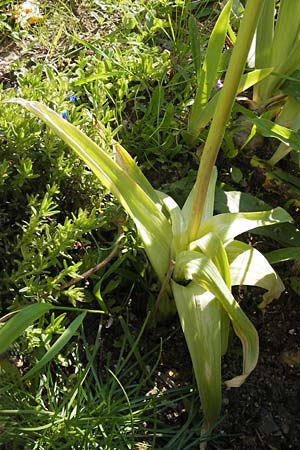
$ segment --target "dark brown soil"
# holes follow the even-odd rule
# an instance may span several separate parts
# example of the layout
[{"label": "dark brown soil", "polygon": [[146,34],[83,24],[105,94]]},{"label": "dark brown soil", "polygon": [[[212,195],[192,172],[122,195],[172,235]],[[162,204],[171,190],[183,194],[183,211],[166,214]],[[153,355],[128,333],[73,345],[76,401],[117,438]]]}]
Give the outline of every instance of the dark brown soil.
[{"label": "dark brown soil", "polygon": [[[270,449],[284,450],[289,449],[298,449],[300,442],[300,343],[299,339],[300,307],[300,302],[298,298],[290,298],[286,292],[279,301],[274,301],[263,314],[254,310],[249,315],[256,326],[260,337],[260,358],[256,369],[241,387],[237,389],[225,390],[223,399],[224,403],[223,413],[225,418],[218,428],[219,432],[224,435],[209,444],[209,449],[259,450]],[[227,371],[237,373],[240,361],[234,354],[235,344],[232,349],[226,357],[224,363],[225,376]]]},{"label": "dark brown soil", "polygon": [[[299,339],[300,307],[300,300],[285,292],[279,300],[273,302],[264,313],[258,310],[256,302],[260,300],[256,291],[251,289],[248,293],[244,293],[241,305],[257,328],[260,338],[260,355],[258,365],[254,371],[240,388],[224,389],[223,394],[223,409],[220,423],[213,432],[216,437],[209,441],[207,450],[277,450],[298,449],[300,442],[300,343]],[[177,337],[170,342],[165,342],[159,372],[169,379],[170,387],[186,383],[193,382],[191,364],[182,334],[178,328]],[[233,337],[229,350],[223,361],[223,380],[228,379],[241,372],[242,360],[242,354],[239,339]],[[184,412],[180,413],[180,404],[176,410],[183,425],[186,416]],[[201,417],[197,416],[199,423],[199,429]]]}]

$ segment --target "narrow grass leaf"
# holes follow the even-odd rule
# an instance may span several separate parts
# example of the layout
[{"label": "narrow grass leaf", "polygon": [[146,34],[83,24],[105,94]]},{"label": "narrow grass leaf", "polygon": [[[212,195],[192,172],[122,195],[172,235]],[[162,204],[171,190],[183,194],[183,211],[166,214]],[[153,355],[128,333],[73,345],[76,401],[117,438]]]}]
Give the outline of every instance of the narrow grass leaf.
[{"label": "narrow grass leaf", "polygon": [[37,303],[25,307],[19,311],[0,328],[0,353],[5,352],[9,347],[34,321],[38,319],[53,308],[52,305],[45,303]]},{"label": "narrow grass leaf", "polygon": [[189,32],[191,44],[191,48],[193,60],[198,80],[200,78],[201,68],[201,43],[200,34],[197,26],[197,22],[195,18],[191,16],[189,20]]},{"label": "narrow grass leaf", "polygon": [[225,42],[232,3],[232,0],[229,0],[223,9],[211,33],[202,69],[199,89],[200,95],[198,98],[200,100],[195,100],[195,108],[200,107],[206,104],[213,88],[217,80],[217,73]]},{"label": "narrow grass leaf", "polygon": [[73,321],[63,333],[50,348],[34,367],[27,372],[23,378],[23,380],[27,379],[32,376],[36,373],[40,371],[46,364],[55,358],[55,357],[70,340],[74,335],[86,316],[85,312],[76,317]]}]

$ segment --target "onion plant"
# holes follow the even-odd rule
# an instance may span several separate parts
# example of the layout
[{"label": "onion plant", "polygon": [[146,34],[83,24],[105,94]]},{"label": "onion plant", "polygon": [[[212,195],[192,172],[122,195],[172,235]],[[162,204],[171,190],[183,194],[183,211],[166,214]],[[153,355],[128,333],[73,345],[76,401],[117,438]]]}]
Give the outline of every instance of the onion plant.
[{"label": "onion plant", "polygon": [[[225,383],[230,387],[239,387],[256,366],[259,352],[258,332],[231,293],[232,286],[245,284],[259,286],[266,290],[260,307],[265,307],[273,298],[277,298],[283,290],[283,284],[263,255],[249,245],[233,238],[256,227],[290,221],[290,216],[281,208],[263,212],[213,214],[215,184],[217,176],[215,163],[224,132],[241,79],[263,0],[249,0],[245,9],[223,86],[219,94],[217,105],[203,152],[196,181],[182,209],[176,203],[172,198],[153,188],[129,153],[117,142],[113,142],[114,152],[107,151],[107,143],[103,139],[103,145],[98,146],[85,134],[43,104],[20,99],[8,100],[21,105],[43,121],[74,150],[96,175],[104,186],[113,193],[133,220],[143,243],[145,251],[159,280],[165,288],[165,295],[161,299],[161,307],[170,297],[174,298],[182,327],[188,346],[200,395],[204,417],[203,431],[208,431],[217,421],[221,408],[221,358],[227,349],[230,324],[241,341],[243,349],[243,367],[241,373]],[[0,330],[0,337],[10,326],[10,319]]]}]

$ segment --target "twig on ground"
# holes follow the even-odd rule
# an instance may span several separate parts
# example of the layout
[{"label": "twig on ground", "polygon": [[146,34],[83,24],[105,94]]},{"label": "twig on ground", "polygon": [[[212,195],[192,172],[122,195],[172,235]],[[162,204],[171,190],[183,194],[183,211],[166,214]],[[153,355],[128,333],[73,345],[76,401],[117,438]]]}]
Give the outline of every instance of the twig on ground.
[{"label": "twig on ground", "polygon": [[63,290],[87,278],[99,270],[110,262],[117,252],[120,246],[121,241],[124,236],[123,232],[122,227],[120,227],[121,231],[119,231],[119,234],[117,239],[112,250],[107,257],[96,265],[77,277],[74,278],[69,281],[63,285],[58,288],[61,290]]}]

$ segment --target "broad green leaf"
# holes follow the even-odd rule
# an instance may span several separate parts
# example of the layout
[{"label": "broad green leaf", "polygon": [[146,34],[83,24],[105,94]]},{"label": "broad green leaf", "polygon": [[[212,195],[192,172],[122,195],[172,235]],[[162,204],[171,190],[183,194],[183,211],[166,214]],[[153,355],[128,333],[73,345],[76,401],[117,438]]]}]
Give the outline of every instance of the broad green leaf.
[{"label": "broad green leaf", "polygon": [[45,303],[37,303],[25,307],[19,311],[3,325],[1,326],[0,331],[0,353],[5,352],[9,347],[34,321],[38,319],[52,309],[52,305]]},{"label": "broad green leaf", "polygon": [[[112,192],[120,202],[124,208],[134,221],[143,242],[145,249],[150,261],[160,280],[162,281],[169,265],[171,240],[172,236],[171,230],[171,226],[166,218],[159,208],[141,187],[141,177],[136,181],[125,171],[105,152],[82,132],[70,123],[63,119],[51,109],[38,102],[30,102],[23,99],[12,99],[8,101],[20,104],[38,117],[43,121],[76,152],[95,174],[104,186]],[[130,172],[134,170],[131,167]]]},{"label": "broad green leaf", "polygon": [[[230,190],[232,191],[226,191],[219,187],[216,188],[215,203],[215,210],[219,213],[232,212],[230,213],[261,211],[270,210],[271,206],[259,199],[249,193],[243,193],[245,192]],[[226,188],[230,188],[229,186]]]},{"label": "broad green leaf", "polygon": [[191,283],[187,286],[183,286],[172,280],[171,285],[175,300],[181,324],[189,350],[191,357],[205,419],[206,421],[204,428],[208,429],[217,421],[221,408],[221,307],[219,303],[210,292],[206,291],[195,283]]},{"label": "broad green leaf", "polygon": [[220,303],[228,315],[232,323],[235,332],[242,342],[243,350],[243,373],[226,382],[227,387],[239,387],[253,370],[257,363],[259,350],[258,335],[256,329],[235,300],[222,277],[213,263],[210,258],[199,252],[191,251],[184,251],[179,254],[176,259],[176,266],[174,272],[174,280],[178,283],[182,282],[186,283],[190,279],[212,294]]},{"label": "broad green leaf", "polygon": [[[288,76],[284,77],[286,79],[281,87],[281,92],[284,94],[288,95],[290,100],[291,99],[296,100],[300,97],[300,69],[296,69],[288,78]],[[298,107],[296,112],[300,111],[299,110],[299,102],[297,101],[296,104]],[[285,123],[283,122],[277,122],[283,124]],[[281,112],[280,117],[282,114]]]},{"label": "broad green leaf", "polygon": [[290,286],[295,293],[296,293],[299,299],[300,295],[300,277],[296,275],[297,276],[290,276],[289,278],[289,282]]},{"label": "broad green leaf", "polygon": [[284,290],[284,286],[280,278],[276,273],[266,258],[257,250],[243,242],[237,241],[232,241],[225,247],[229,262],[232,285],[248,285],[257,286],[267,290],[267,291],[263,296],[263,302],[260,303],[259,307],[263,309],[274,299],[278,298]]},{"label": "broad green leaf", "polygon": [[299,133],[292,130],[281,125],[276,124],[270,120],[266,119],[262,117],[252,117],[247,120],[256,126],[258,133],[265,137],[275,138],[286,144],[290,146],[299,152],[300,144],[300,138]]},{"label": "broad green leaf", "polygon": [[54,359],[55,357],[69,341],[74,335],[86,316],[85,312],[77,316],[73,321],[63,333],[38,362],[34,367],[27,372],[23,378],[24,380],[30,377],[36,373],[50,361]]},{"label": "broad green leaf", "polygon": [[291,260],[300,260],[300,247],[291,247],[287,248],[283,248],[266,253],[265,256],[269,262],[271,264],[275,264]]},{"label": "broad green leaf", "polygon": [[202,225],[199,234],[200,234],[199,238],[210,232],[217,233],[221,240],[224,242],[228,241],[245,232],[255,228],[283,222],[291,222],[292,220],[291,216],[282,208],[278,207],[269,211],[264,211],[244,213],[225,213],[214,216]]},{"label": "broad green leaf", "polygon": [[279,243],[284,246],[289,245],[293,247],[300,245],[300,231],[297,227],[290,223],[285,223],[269,227],[261,227],[256,229],[251,232],[253,233],[271,239],[273,239]]}]

